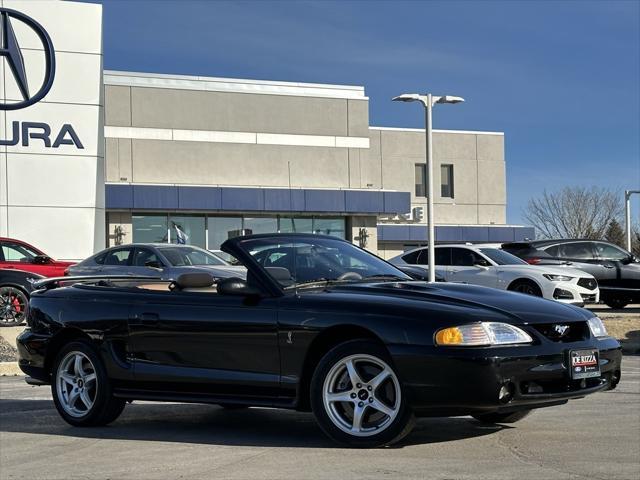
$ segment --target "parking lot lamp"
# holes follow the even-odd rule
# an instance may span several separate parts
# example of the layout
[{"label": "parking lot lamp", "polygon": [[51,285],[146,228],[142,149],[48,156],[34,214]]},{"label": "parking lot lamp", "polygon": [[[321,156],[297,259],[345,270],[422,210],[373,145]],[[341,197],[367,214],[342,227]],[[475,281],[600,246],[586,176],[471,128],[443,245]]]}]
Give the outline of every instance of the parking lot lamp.
[{"label": "parking lot lamp", "polygon": [[640,190],[630,191],[632,190],[625,190],[625,212],[626,246],[628,251],[631,252],[632,247],[631,236],[631,215],[630,198],[632,194],[640,194]]},{"label": "parking lot lamp", "polygon": [[430,93],[422,95],[414,93],[412,94],[404,94],[394,97],[392,101],[412,102],[417,101],[421,103],[425,110],[426,155],[427,177],[427,209],[428,243],[428,282],[435,282],[435,236],[434,213],[433,178],[432,125],[432,109],[434,104],[457,103],[464,102],[463,98],[455,96],[435,96]]}]

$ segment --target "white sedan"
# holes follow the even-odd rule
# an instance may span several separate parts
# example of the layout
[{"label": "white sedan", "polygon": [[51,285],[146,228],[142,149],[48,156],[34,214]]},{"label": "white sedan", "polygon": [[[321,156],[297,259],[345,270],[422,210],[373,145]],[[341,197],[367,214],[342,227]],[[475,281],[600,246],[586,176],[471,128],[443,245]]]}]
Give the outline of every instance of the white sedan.
[{"label": "white sedan", "polygon": [[[449,282],[460,282],[520,292],[562,302],[581,306],[587,303],[595,303],[599,301],[599,289],[596,279],[590,274],[573,268],[549,266],[532,266],[515,256],[497,248],[483,246],[463,245],[440,245],[435,247],[436,273]],[[406,252],[389,260],[394,265],[417,265],[428,268],[427,247],[421,247]]]}]

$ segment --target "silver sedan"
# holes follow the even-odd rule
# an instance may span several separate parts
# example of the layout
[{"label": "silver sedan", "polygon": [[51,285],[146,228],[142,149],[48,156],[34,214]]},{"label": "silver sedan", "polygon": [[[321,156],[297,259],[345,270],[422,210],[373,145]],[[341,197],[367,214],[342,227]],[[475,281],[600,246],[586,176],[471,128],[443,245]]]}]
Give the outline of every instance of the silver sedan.
[{"label": "silver sedan", "polygon": [[127,275],[160,277],[165,280],[173,280],[182,273],[206,271],[219,278],[234,277],[246,278],[246,268],[239,266],[233,266],[219,257],[199,247],[188,245],[134,243],[120,246],[112,247],[102,251],[67,269],[65,274],[75,276],[100,275]]}]

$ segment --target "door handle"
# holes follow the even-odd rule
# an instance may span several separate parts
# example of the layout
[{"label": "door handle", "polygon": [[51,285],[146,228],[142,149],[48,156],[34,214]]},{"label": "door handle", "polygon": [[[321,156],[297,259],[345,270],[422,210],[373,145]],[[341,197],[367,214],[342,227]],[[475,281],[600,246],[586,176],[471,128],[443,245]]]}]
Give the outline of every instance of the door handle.
[{"label": "door handle", "polygon": [[130,323],[134,325],[145,325],[149,326],[158,324],[160,320],[159,314],[150,312],[145,312],[140,314],[136,314],[130,317]]},{"label": "door handle", "polygon": [[608,264],[606,264],[602,265],[606,268],[610,269],[614,268],[614,265]]}]

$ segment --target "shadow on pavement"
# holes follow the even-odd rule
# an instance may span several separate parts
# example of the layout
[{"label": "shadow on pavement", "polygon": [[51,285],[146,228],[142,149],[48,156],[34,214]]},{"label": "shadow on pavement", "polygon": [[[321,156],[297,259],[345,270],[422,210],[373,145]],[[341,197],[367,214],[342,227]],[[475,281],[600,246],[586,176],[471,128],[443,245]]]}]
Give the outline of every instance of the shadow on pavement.
[{"label": "shadow on pavement", "polygon": [[[312,414],[285,410],[254,408],[232,411],[208,405],[135,403],[127,406],[121,417],[109,426],[92,428],[76,428],[68,425],[58,415],[51,400],[0,399],[0,431],[85,438],[189,443],[211,445],[314,448],[336,448],[336,444],[327,439],[315,422]],[[482,424],[468,418],[419,418],[413,432],[394,448],[420,444],[440,443],[488,435],[509,427]]]}]

